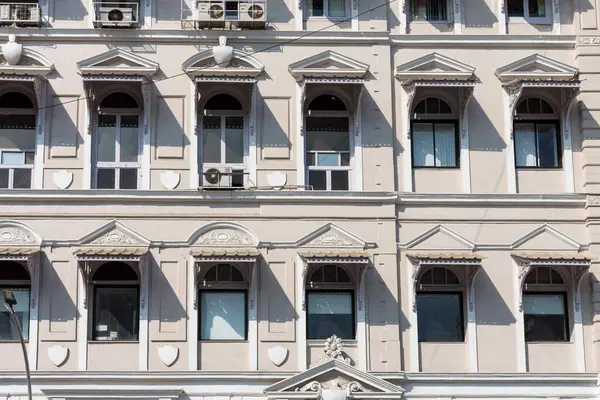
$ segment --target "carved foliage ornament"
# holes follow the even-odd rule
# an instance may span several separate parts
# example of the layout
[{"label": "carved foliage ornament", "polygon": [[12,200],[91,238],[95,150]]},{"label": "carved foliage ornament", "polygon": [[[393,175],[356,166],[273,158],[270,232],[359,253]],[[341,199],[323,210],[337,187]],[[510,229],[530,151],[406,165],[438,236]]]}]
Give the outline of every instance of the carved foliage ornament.
[{"label": "carved foliage ornament", "polygon": [[35,238],[28,232],[22,229],[14,227],[5,227],[0,229],[0,243],[3,244],[35,244],[36,242]]},{"label": "carved foliage ornament", "polygon": [[239,246],[248,245],[253,245],[254,242],[250,236],[245,233],[235,229],[225,228],[227,229],[216,229],[201,235],[196,242],[197,245],[241,245]]},{"label": "carved foliage ornament", "polygon": [[335,359],[335,360],[339,360],[347,364],[351,364],[351,359],[344,356],[344,352],[342,339],[336,336],[337,335],[333,335],[325,341],[324,354],[325,352],[325,357],[319,360],[320,363]]},{"label": "carved foliage ornament", "polygon": [[90,244],[103,245],[115,244],[124,245],[139,245],[139,242],[128,235],[118,230],[113,230],[106,233],[100,237],[91,242]]},{"label": "carved foliage ornament", "polygon": [[327,394],[322,392],[333,391],[339,391],[346,392],[343,394],[346,399],[352,398],[354,393],[365,391],[364,387],[357,381],[347,381],[339,378],[326,382],[312,381],[303,387],[296,389],[296,391],[307,392],[318,392],[318,400],[326,400]]},{"label": "carved foliage ornament", "polygon": [[333,230],[329,230],[329,231],[317,237],[305,245],[308,247],[324,247],[355,246],[359,244],[347,236]]}]

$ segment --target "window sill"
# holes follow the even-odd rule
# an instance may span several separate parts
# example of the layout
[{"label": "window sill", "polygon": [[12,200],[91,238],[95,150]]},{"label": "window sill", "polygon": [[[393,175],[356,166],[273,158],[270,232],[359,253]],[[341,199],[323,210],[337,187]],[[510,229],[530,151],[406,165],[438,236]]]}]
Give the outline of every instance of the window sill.
[{"label": "window sill", "polygon": [[466,340],[462,340],[460,341],[419,341],[419,344],[425,343],[428,344],[464,344],[468,342]]},{"label": "window sill", "polygon": [[307,17],[304,21],[342,21],[346,20],[351,17],[348,16],[340,17],[315,16],[309,16],[311,17]]},{"label": "window sill", "polygon": [[408,23],[413,24],[426,24],[441,25],[454,24],[454,21],[434,21],[418,20],[414,20],[416,21],[411,21]]},{"label": "window sill", "polygon": [[88,344],[139,344],[138,340],[133,341],[121,340],[88,340]]},{"label": "window sill", "polygon": [[452,167],[442,167],[432,166],[414,167],[413,165],[412,169],[417,170],[460,170],[460,166]]},{"label": "window sill", "polygon": [[526,341],[527,346],[528,345],[530,344],[541,345],[554,345],[561,344],[570,345],[574,343],[569,340],[565,340],[563,341],[559,340],[556,340],[552,341]]},{"label": "window sill", "polygon": [[520,170],[527,171],[561,171],[563,170],[562,166],[558,166],[560,167],[515,167],[517,171],[522,171]]},{"label": "window sill", "polygon": [[[307,339],[307,345],[310,346],[324,346],[327,339]],[[344,346],[351,347],[359,346],[358,345],[358,340],[354,339],[342,339]]]},{"label": "window sill", "polygon": [[510,23],[520,24],[537,25],[552,25],[552,20],[549,18],[536,18],[514,17],[507,17],[507,22]]},{"label": "window sill", "polygon": [[247,344],[250,342],[247,340],[199,340],[198,343],[209,343],[213,344],[214,343],[223,344],[232,343]]},{"label": "window sill", "polygon": [[[18,339],[14,340],[0,340],[0,344],[12,344],[10,343],[16,344],[20,344],[20,340]],[[24,340],[25,344],[28,344],[29,342],[29,340]]]}]

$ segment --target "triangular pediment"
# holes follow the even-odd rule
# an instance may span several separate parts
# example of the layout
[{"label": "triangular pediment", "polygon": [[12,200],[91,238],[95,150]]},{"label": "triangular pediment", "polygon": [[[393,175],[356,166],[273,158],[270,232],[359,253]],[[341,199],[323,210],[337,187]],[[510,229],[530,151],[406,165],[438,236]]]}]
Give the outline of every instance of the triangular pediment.
[{"label": "triangular pediment", "polygon": [[399,398],[405,393],[403,389],[395,385],[366,372],[362,371],[339,359],[331,359],[277,383],[264,390],[268,398],[306,398],[306,394],[324,392],[331,388],[345,390],[352,398],[359,399],[363,397],[368,398]]},{"label": "triangular pediment", "polygon": [[213,55],[213,49],[209,48],[193,56],[184,62],[182,66],[184,71],[190,76],[195,76],[199,77],[203,76],[210,77],[216,76],[225,77],[247,77],[256,78],[264,71],[264,65],[254,57],[247,53],[233,48],[231,59],[226,64],[217,64]]},{"label": "triangular pediment", "polygon": [[311,248],[344,248],[365,249],[367,246],[364,240],[342,228],[332,223],[328,223],[297,241],[296,246],[298,247]]},{"label": "triangular pediment", "polygon": [[143,75],[150,76],[157,72],[159,68],[159,64],[153,61],[147,59],[137,54],[119,48],[115,48],[106,52],[81,61],[76,64],[82,74],[107,74]]},{"label": "triangular pediment", "polygon": [[508,82],[518,80],[534,80],[565,81],[577,79],[578,73],[578,69],[571,66],[536,53],[532,55],[509,64],[496,70],[495,74],[502,82]]},{"label": "triangular pediment", "polygon": [[80,239],[79,243],[82,245],[101,246],[127,246],[125,247],[138,246],[147,247],[151,243],[148,239],[117,221],[112,221],[107,224],[94,231]]},{"label": "triangular pediment", "polygon": [[475,248],[475,244],[452,230],[442,225],[437,225],[407,243],[405,247],[408,249],[419,250],[434,250],[438,251],[449,250],[466,250],[473,251]]},{"label": "triangular pediment", "polygon": [[542,225],[518,239],[511,245],[512,249],[538,251],[580,251],[582,246],[577,241],[554,228],[548,225]]},{"label": "triangular pediment", "polygon": [[396,71],[396,77],[401,80],[422,79],[430,79],[441,80],[445,79],[460,80],[466,80],[472,78],[475,71],[475,68],[449,57],[441,55],[437,53],[432,53],[399,66]]},{"label": "triangular pediment", "polygon": [[299,81],[305,78],[364,78],[369,69],[369,65],[349,57],[333,51],[329,50],[300,61],[290,64],[288,69],[295,79]]},{"label": "triangular pediment", "polygon": [[247,247],[255,248],[259,246],[259,241],[255,235],[246,228],[240,225],[231,223],[211,223],[199,229],[191,235],[187,242],[191,246],[224,247],[231,248],[240,247],[249,248]]}]

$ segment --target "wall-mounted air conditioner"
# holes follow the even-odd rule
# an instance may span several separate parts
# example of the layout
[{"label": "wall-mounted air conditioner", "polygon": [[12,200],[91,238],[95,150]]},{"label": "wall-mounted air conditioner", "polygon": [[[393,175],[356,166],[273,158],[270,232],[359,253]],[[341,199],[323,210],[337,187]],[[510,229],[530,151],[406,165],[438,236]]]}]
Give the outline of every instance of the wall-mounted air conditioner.
[{"label": "wall-mounted air conditioner", "polygon": [[202,187],[205,189],[243,189],[245,186],[245,176],[246,174],[243,169],[236,169],[225,166],[206,166],[203,168],[202,179]]},{"label": "wall-mounted air conditioner", "polygon": [[197,15],[196,19],[201,25],[212,26],[223,26],[225,19],[225,6],[224,1],[198,1],[197,4],[196,11]]},{"label": "wall-mounted air conditioner", "polygon": [[264,27],[267,17],[267,11],[266,2],[240,2],[239,8],[240,22],[256,24],[257,26],[262,24]]},{"label": "wall-mounted air conditioner", "polygon": [[101,6],[99,9],[99,23],[103,25],[112,26],[129,26],[137,22],[135,16],[135,8],[126,6],[113,7]]}]

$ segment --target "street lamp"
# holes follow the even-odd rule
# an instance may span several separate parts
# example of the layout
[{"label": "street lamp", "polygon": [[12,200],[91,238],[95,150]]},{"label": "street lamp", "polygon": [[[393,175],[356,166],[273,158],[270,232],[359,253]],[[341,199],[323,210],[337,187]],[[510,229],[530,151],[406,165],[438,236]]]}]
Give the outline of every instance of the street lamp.
[{"label": "street lamp", "polygon": [[25,342],[19,320],[15,312],[14,307],[17,303],[17,301],[13,291],[7,290],[3,290],[4,301],[5,305],[9,310],[12,316],[19,335],[19,338],[21,343],[24,359],[26,372],[28,395],[29,400],[32,400],[31,378],[29,364]]}]

